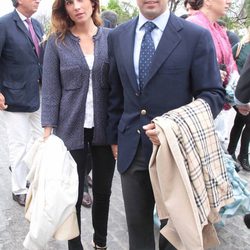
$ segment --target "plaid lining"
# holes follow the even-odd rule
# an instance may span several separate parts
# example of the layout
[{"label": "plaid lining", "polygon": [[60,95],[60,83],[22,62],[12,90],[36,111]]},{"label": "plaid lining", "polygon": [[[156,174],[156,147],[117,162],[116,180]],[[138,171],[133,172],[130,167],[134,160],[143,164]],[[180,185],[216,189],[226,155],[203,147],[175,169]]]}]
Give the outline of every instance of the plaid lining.
[{"label": "plaid lining", "polygon": [[[161,118],[165,119],[172,124],[171,125],[173,131],[178,141],[180,149],[184,158],[185,164],[192,188],[196,204],[198,208],[201,225],[209,219],[213,223],[214,218],[213,213],[217,214],[221,207],[231,202],[233,195],[231,186],[229,182],[225,166],[223,161],[222,150],[218,139],[214,129],[213,119],[209,105],[201,99],[197,99],[197,100],[187,105],[164,114]],[[156,117],[155,122],[159,124]]]}]

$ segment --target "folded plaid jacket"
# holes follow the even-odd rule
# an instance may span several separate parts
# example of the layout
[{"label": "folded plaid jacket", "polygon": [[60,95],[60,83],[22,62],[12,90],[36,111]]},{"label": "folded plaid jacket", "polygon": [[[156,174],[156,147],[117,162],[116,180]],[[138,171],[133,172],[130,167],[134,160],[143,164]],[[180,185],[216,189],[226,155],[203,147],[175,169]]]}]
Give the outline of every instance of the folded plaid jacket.
[{"label": "folded plaid jacket", "polygon": [[153,120],[159,133],[160,146],[154,146],[153,153],[150,162],[150,175],[156,202],[158,214],[160,218],[169,218],[169,224],[160,232],[178,249],[202,249],[216,245],[218,241],[215,230],[212,224],[219,221],[219,209],[225,205],[230,204],[233,200],[233,195],[224,164],[220,144],[215,132],[211,111],[209,105],[204,101],[199,99],[191,103],[180,108],[171,111]]}]

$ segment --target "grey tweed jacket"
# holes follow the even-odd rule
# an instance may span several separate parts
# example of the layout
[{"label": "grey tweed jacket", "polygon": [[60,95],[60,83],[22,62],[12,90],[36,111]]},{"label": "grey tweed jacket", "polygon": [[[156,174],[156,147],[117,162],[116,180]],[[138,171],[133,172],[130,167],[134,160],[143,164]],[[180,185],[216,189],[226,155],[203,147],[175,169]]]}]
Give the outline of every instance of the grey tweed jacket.
[{"label": "grey tweed jacket", "polygon": [[[63,43],[56,39],[56,35],[52,35],[48,40],[45,52],[43,72],[42,99],[42,127],[49,126],[54,127],[53,133],[60,137],[64,142],[68,150],[80,149],[84,147],[84,132],[85,106],[89,82],[90,71],[79,44],[79,39],[68,32]],[[107,110],[108,88],[107,78],[109,64],[108,62],[107,39],[109,29],[100,27],[97,33],[94,37],[94,63],[92,71],[93,96],[94,108],[94,133],[93,144],[102,145],[106,145],[106,133],[105,133],[107,117]]]}]

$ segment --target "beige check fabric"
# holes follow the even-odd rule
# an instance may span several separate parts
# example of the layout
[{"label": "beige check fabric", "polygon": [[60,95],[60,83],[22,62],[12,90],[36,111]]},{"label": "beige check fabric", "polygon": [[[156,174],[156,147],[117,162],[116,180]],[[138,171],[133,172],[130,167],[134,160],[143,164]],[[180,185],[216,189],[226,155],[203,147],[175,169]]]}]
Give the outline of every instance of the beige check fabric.
[{"label": "beige check fabric", "polygon": [[233,197],[232,189],[228,178],[222,155],[222,150],[219,141],[215,132],[212,114],[209,105],[201,99],[199,99],[187,105],[164,114],[162,117],[170,121],[172,125],[172,129],[178,140],[179,146],[185,160],[185,165],[191,184],[196,204],[198,208],[201,223],[206,221],[211,211],[218,211],[223,204],[227,204]]}]

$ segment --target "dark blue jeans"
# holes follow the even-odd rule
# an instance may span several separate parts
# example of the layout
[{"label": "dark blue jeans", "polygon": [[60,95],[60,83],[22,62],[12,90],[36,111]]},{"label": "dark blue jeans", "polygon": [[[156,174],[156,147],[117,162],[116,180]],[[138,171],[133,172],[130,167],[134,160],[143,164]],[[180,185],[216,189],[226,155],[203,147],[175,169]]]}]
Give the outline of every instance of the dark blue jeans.
[{"label": "dark blue jeans", "polygon": [[[85,173],[87,165],[87,161],[88,147],[91,152],[93,162],[92,171],[92,178],[93,184],[92,188],[93,192],[92,220],[94,230],[93,241],[99,246],[106,246],[107,231],[109,208],[111,192],[111,188],[114,171],[115,163],[110,145],[100,146],[92,145],[93,133],[93,129],[84,129],[84,135],[85,145],[84,149],[75,150],[69,151],[77,164],[77,167],[79,179],[79,189],[78,200],[76,206],[77,215],[79,228],[81,229],[81,220],[80,216],[81,212],[81,205],[83,196],[84,182]],[[68,250],[82,250],[81,237],[80,236],[68,241]]]}]

